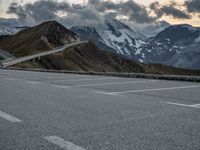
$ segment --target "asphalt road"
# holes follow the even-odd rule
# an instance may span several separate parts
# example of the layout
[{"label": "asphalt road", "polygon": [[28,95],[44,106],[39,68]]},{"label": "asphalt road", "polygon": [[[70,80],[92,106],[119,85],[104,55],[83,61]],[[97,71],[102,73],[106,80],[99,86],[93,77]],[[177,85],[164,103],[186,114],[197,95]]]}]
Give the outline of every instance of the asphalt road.
[{"label": "asphalt road", "polygon": [[12,70],[0,70],[0,150],[60,150],[64,149],[69,150],[200,150],[200,83],[172,81],[143,79],[135,78],[126,78],[99,76],[64,74],[33,72],[16,71]]}]

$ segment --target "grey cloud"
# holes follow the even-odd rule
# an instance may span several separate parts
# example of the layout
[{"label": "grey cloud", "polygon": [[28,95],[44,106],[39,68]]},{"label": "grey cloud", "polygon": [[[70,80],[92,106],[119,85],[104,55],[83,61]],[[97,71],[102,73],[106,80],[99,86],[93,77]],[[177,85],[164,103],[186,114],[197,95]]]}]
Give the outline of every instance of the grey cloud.
[{"label": "grey cloud", "polygon": [[[69,5],[68,3],[49,0],[40,0],[33,3],[29,3],[24,5],[21,5],[17,3],[12,3],[8,9],[7,13],[11,14],[15,14],[21,22],[25,22],[28,25],[33,24],[33,25],[44,21],[51,20],[56,20],[69,27],[73,25],[79,25],[98,24],[100,21],[101,23],[106,19],[115,18],[122,15],[127,17],[128,21],[142,24],[147,23],[155,22],[163,16],[165,15],[169,15],[179,19],[189,19],[190,15],[183,11],[178,9],[172,5],[163,6],[156,2],[151,4],[148,8],[144,6],[139,4],[132,0],[127,0],[129,1],[119,3],[115,3],[111,1],[95,0],[90,0],[86,6],[78,5]],[[66,15],[59,16],[58,13],[62,12],[62,13]],[[154,12],[156,14],[154,16],[150,15],[151,12]]]},{"label": "grey cloud", "polygon": [[17,15],[20,22],[24,23],[25,20],[28,14],[26,12],[23,8],[24,7],[19,6],[18,3],[11,3],[9,7],[9,11],[8,9],[7,13],[12,14],[13,14]]},{"label": "grey cloud", "polygon": [[[44,1],[40,0],[42,1],[37,1],[34,3],[29,3],[25,5],[20,5],[17,3],[12,3],[9,8],[7,12],[8,13],[17,15],[19,20],[26,23],[27,24],[36,24],[44,21],[51,20],[55,20],[59,21],[68,26],[70,26],[70,24],[76,24],[74,23],[81,24],[88,24],[87,21],[90,23],[95,22],[99,22],[103,20],[103,18],[97,10],[88,7],[84,7],[79,5],[74,5],[70,6],[68,3],[62,2],[51,1],[47,0]],[[67,15],[63,17],[59,17],[58,12],[62,12],[66,14]],[[74,20],[70,22],[67,20],[72,20],[72,19]]]},{"label": "grey cloud", "polygon": [[186,12],[180,10],[176,8],[171,5],[169,6],[163,6],[160,10],[161,12],[168,16],[171,16],[175,18],[182,19],[191,19],[191,16]]},{"label": "grey cloud", "polygon": [[97,9],[100,11],[113,10],[118,15],[123,15],[128,16],[130,21],[133,21],[139,23],[143,23],[155,21],[155,18],[149,16],[149,12],[147,10],[145,6],[140,5],[134,1],[133,0],[129,0],[125,2],[118,3],[114,3],[110,1],[105,1],[105,2],[98,0],[90,0],[90,5],[92,5]]},{"label": "grey cloud", "polygon": [[185,2],[185,6],[186,6],[188,11],[192,13],[200,13],[200,0],[190,0]]},{"label": "grey cloud", "polygon": [[176,8],[178,4],[174,3],[176,2],[171,2],[170,4],[166,5],[163,6],[162,4],[161,6],[159,2],[153,2],[155,3],[151,3],[149,7],[152,11],[154,11],[155,14],[157,18],[158,19],[165,15],[166,16],[171,16],[178,19],[191,19],[191,15],[187,12],[184,11],[177,8]]}]

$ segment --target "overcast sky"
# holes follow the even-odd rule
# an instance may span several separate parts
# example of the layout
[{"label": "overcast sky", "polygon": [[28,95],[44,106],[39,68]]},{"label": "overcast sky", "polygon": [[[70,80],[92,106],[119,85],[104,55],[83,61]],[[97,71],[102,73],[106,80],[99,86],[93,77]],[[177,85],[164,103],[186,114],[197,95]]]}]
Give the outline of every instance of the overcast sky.
[{"label": "overcast sky", "polygon": [[[128,0],[134,2],[132,3],[125,3],[128,1],[126,0],[109,0],[110,3],[103,3],[102,0],[92,0],[95,4],[94,8],[98,10],[98,12],[102,12],[102,11],[107,13],[108,11],[117,12],[115,16],[120,16],[120,13],[122,13],[123,17],[128,16],[129,21],[131,21],[139,23],[146,23],[155,21],[160,20],[165,20],[172,24],[188,23],[189,24],[196,26],[200,26],[200,0],[171,0],[174,1],[169,4],[170,0]],[[26,7],[22,8],[23,4],[28,3],[32,3],[32,4],[36,1],[43,1],[41,0],[0,0],[0,17],[21,17],[23,16],[19,16],[23,13],[29,13],[33,11],[33,13],[38,12],[34,10],[31,9],[35,8],[39,7],[34,6],[26,8]],[[59,2],[57,3],[63,2],[67,2],[71,4],[74,3],[80,3],[86,2],[87,4],[87,0],[56,0]],[[14,10],[9,10],[9,13],[6,13],[11,3],[14,3],[12,2],[17,2],[21,6]],[[153,9],[149,10],[150,5],[156,1],[160,3],[158,3],[153,4]],[[38,16],[34,14],[35,15],[31,16],[34,19],[38,19]],[[101,6],[103,7],[99,7],[100,3],[96,4],[97,1],[102,1]],[[63,11],[63,7],[62,9],[60,4],[57,8]],[[121,5],[115,5],[115,3],[119,2],[121,1]],[[74,13],[74,7],[72,11],[70,8],[71,11],[66,13]],[[153,13],[154,17],[150,16],[149,13]],[[97,12],[93,10],[91,13],[95,13]],[[81,15],[80,11],[77,15]],[[88,13],[87,11],[87,18],[89,13]],[[89,16],[89,19],[91,19],[91,16]],[[131,10],[132,11],[127,11],[127,10]],[[138,10],[140,11],[138,14]],[[21,12],[18,11],[21,10]],[[145,4],[145,9],[144,7]],[[51,9],[53,8],[48,8]],[[156,13],[156,18],[155,16]]]}]

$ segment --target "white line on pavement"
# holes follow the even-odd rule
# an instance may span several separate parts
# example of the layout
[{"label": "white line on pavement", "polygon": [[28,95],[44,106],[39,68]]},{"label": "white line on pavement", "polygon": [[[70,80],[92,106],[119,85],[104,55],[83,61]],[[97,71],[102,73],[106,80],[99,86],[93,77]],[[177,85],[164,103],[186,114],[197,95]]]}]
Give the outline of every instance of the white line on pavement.
[{"label": "white line on pavement", "polygon": [[59,137],[55,136],[47,136],[49,137],[45,137],[43,138],[50,142],[56,145],[57,145],[62,148],[66,150],[87,150],[83,148],[74,144]]},{"label": "white line on pavement", "polygon": [[127,93],[134,93],[147,92],[158,91],[173,90],[184,89],[195,88],[200,87],[200,85],[197,85],[193,86],[186,86],[176,87],[162,88],[151,89],[139,90],[126,91],[116,92],[111,92],[99,91],[95,91],[95,93],[99,93],[109,95],[115,95]]},{"label": "white line on pavement", "polygon": [[200,104],[195,104],[191,106],[196,107],[200,108]]},{"label": "white line on pavement", "polygon": [[47,81],[45,82],[51,82],[49,83],[53,82],[57,82],[70,81],[76,82],[77,81],[91,81],[104,80],[115,80],[120,78],[97,78],[95,79],[87,78],[85,79],[72,79],[68,80],[70,79],[62,80],[63,79],[59,80]]},{"label": "white line on pavement", "polygon": [[34,81],[25,81],[26,83],[33,84],[37,84],[42,82]]},{"label": "white line on pavement", "polygon": [[24,77],[24,79],[31,80],[37,80],[38,78],[27,77],[29,78]]},{"label": "white line on pavement", "polygon": [[5,119],[6,120],[14,123],[19,122],[23,122],[21,120],[10,115],[1,111],[0,112],[0,117]]},{"label": "white line on pavement", "polygon": [[126,84],[141,83],[156,82],[158,82],[158,80],[150,80],[146,81],[137,81],[129,82],[131,81],[125,82],[116,82],[104,83],[90,84],[86,84],[76,85],[66,86],[52,85],[53,87],[62,88],[77,87],[84,87],[93,86],[108,85],[119,85]]},{"label": "white line on pavement", "polygon": [[111,92],[101,91],[96,91],[93,93],[97,93],[107,95],[114,95],[116,96],[119,95]]},{"label": "white line on pavement", "polygon": [[198,108],[200,108],[200,104],[195,104],[191,105],[178,103],[168,102],[163,102],[170,105],[173,105],[185,107]]},{"label": "white line on pavement", "polygon": [[68,88],[68,86],[56,85],[51,85],[52,87],[59,88],[64,88],[62,89]]}]

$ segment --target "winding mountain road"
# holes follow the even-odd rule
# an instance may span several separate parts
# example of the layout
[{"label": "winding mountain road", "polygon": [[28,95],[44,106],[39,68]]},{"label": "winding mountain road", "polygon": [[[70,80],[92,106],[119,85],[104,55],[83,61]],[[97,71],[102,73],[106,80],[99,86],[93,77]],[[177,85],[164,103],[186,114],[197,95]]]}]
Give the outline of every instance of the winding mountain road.
[{"label": "winding mountain road", "polygon": [[32,56],[27,56],[19,58],[13,59],[8,61],[2,62],[2,66],[4,67],[8,67],[21,63],[31,60],[45,56],[53,54],[60,52],[61,52],[67,49],[75,46],[79,46],[88,42],[89,41],[80,41],[82,42],[77,42],[69,44],[64,45],[63,47],[48,51],[37,54],[31,55]]}]

